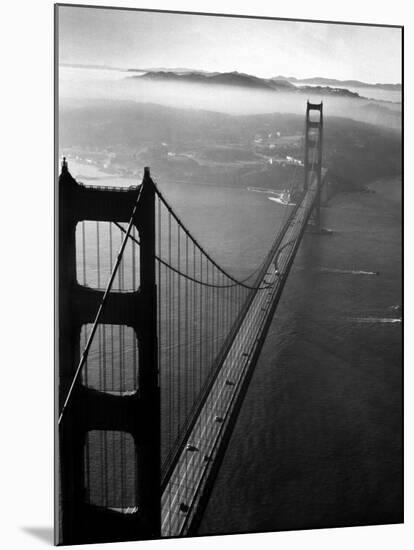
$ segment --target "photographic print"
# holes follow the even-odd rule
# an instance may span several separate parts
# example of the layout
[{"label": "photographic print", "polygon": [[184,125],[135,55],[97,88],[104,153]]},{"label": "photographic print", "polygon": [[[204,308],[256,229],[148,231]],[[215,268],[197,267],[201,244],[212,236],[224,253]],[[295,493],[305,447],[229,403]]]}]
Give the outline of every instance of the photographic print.
[{"label": "photographic print", "polygon": [[402,85],[403,27],[331,22],[59,4],[55,6],[56,289],[55,542],[60,545],[398,523],[403,522],[402,207]]}]

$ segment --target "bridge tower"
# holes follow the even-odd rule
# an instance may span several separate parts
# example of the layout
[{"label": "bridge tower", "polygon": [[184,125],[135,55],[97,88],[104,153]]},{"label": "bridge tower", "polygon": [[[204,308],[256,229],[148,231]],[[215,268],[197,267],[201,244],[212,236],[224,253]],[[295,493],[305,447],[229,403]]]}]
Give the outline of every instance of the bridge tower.
[{"label": "bridge tower", "polygon": [[[56,402],[60,413],[78,367],[83,347],[80,340],[82,326],[93,322],[104,295],[104,291],[81,285],[77,279],[76,250],[76,225],[83,220],[129,223],[135,203],[136,213],[133,223],[139,234],[139,288],[126,292],[109,292],[99,323],[131,327],[136,340],[138,351],[138,367],[137,386],[131,391],[121,393],[99,391],[90,387],[79,377],[73,387],[70,400],[59,421],[57,437],[59,441],[58,458],[60,481],[57,485],[56,508],[60,509],[58,544],[67,544],[155,538],[160,537],[160,395],[158,374],[155,260],[155,192],[149,169],[145,169],[141,192],[137,201],[139,187],[124,189],[97,188],[82,186],[72,177],[64,159],[58,183],[58,208],[57,241],[58,251],[57,282],[58,302],[57,389]],[[127,508],[106,507],[92,504],[87,494],[85,464],[86,443],[93,433],[122,433],[133,443],[131,456],[134,472],[134,502]]]},{"label": "bridge tower", "polygon": [[[314,225],[316,231],[320,232],[320,204],[322,180],[322,153],[323,131],[323,102],[316,104],[307,102],[306,117],[305,142],[304,177],[304,191],[306,192],[311,182],[316,176],[317,186],[317,196],[312,216]],[[316,112],[316,117],[311,115]]]}]

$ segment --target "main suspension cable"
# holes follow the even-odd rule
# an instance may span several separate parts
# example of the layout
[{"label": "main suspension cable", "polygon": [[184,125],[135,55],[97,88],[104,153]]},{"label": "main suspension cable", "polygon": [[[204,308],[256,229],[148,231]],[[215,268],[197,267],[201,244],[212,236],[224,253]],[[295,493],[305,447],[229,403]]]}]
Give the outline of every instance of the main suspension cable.
[{"label": "main suspension cable", "polygon": [[[172,270],[172,271],[185,278],[200,285],[215,288],[229,288],[237,286],[242,286],[250,290],[261,290],[267,288],[267,286],[262,287],[260,286],[253,286],[245,285],[244,282],[250,279],[261,267],[261,265],[252,272],[249,276],[244,279],[240,281],[225,285],[220,285],[209,283],[205,281],[197,279],[183,272],[164,260],[155,253],[155,259],[167,268]],[[126,229],[118,222],[113,222],[115,226],[119,228],[123,233],[126,233]],[[136,244],[140,247],[140,241],[136,238],[129,234],[129,238]],[[187,237],[191,239],[191,235],[187,233]],[[224,271],[221,272],[225,273]]]},{"label": "main suspension cable", "polygon": [[[161,200],[165,207],[175,220],[184,232],[186,233],[193,243],[214,266],[229,279],[236,283],[233,286],[239,285],[251,290],[258,290],[263,289],[259,286],[253,286],[247,285],[242,281],[238,280],[234,277],[228,273],[220,266],[217,263],[206,251],[195,238],[185,226],[169,204],[161,192],[153,179],[152,180],[155,191],[159,198]],[[244,280],[248,280],[252,275]]]}]

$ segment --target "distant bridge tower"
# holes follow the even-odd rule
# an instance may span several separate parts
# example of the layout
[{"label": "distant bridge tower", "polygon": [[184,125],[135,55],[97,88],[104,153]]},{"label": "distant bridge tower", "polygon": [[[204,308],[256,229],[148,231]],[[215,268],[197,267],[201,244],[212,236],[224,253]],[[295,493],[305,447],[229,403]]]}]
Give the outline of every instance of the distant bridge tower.
[{"label": "distant bridge tower", "polygon": [[[305,142],[305,152],[304,167],[305,171],[304,180],[304,191],[306,192],[313,178],[316,177],[317,181],[317,188],[318,192],[312,216],[315,228],[318,232],[320,229],[320,203],[322,180],[322,153],[323,131],[323,101],[319,104],[314,104],[307,101],[306,119]],[[316,117],[312,117],[312,112],[317,112]]]},{"label": "distant bridge tower", "polygon": [[[133,205],[137,204],[134,224],[140,237],[139,287],[127,292],[110,292],[100,319],[99,324],[130,327],[137,342],[138,362],[136,387],[127,392],[110,392],[88,386],[85,379],[77,379],[69,402],[59,422],[59,467],[60,481],[57,493],[57,506],[60,510],[58,544],[69,544],[155,538],[160,536],[160,399],[158,375],[155,261],[155,191],[148,169],[146,169],[138,202],[138,187],[126,189],[94,188],[81,185],[70,175],[67,164],[64,159],[58,185],[58,316],[58,407],[62,410],[81,357],[81,327],[94,321],[105,292],[80,284],[77,280],[76,245],[76,225],[84,220],[129,223]],[[133,501],[127,507],[95,505],[89,499],[86,468],[97,469],[96,461],[108,454],[104,444],[96,452],[92,463],[88,453],[90,439],[105,434],[115,442],[121,435],[129,441],[133,450],[128,458],[134,480]],[[115,457],[121,453],[119,442]]]}]

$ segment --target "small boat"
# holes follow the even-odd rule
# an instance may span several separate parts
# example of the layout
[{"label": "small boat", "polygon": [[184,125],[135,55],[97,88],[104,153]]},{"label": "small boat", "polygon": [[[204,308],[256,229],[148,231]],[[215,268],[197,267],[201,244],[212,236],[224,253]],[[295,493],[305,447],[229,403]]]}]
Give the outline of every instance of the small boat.
[{"label": "small boat", "polygon": [[289,205],[291,200],[291,196],[290,191],[289,189],[284,189],[280,194],[278,198],[282,204]]}]

